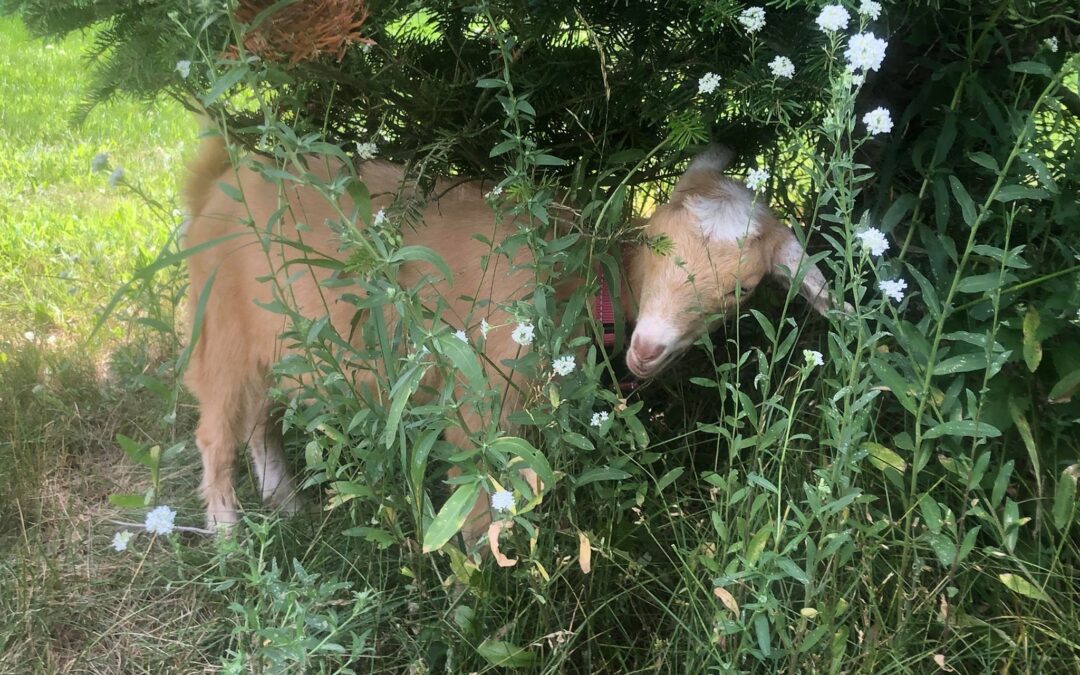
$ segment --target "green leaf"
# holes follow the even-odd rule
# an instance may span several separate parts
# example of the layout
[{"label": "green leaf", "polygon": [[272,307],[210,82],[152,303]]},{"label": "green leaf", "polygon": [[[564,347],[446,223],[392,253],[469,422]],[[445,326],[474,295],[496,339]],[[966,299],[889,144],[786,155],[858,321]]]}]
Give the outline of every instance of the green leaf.
[{"label": "green leaf", "polygon": [[964,372],[968,372],[985,369],[988,364],[986,352],[973,352],[948,358],[941,361],[934,366],[933,371],[933,375],[949,375]]},{"label": "green leaf", "polygon": [[1050,403],[1066,403],[1070,401],[1072,397],[1080,387],[1080,368],[1068,374],[1063,378],[1052,388],[1048,397]]},{"label": "green leaf", "polygon": [[481,488],[480,481],[458,486],[439,511],[424,533],[423,545],[422,549],[425,554],[439,549],[460,531],[473,507]]},{"label": "green leaf", "polygon": [[1054,525],[1060,530],[1065,530],[1071,521],[1075,509],[1078,477],[1080,466],[1075,464],[1063,470],[1055,489],[1053,508]]},{"label": "green leaf", "polygon": [[482,368],[475,352],[468,344],[452,334],[441,334],[432,342],[437,352],[449,358],[454,368],[464,376],[470,390],[476,392],[487,391],[489,387],[488,382],[484,375]]},{"label": "green leaf", "polygon": [[875,442],[864,442],[861,447],[868,452],[869,461],[878,469],[883,471],[887,468],[895,470],[902,474],[906,471],[907,465],[904,459],[890,448]]},{"label": "green leaf", "polygon": [[1002,187],[994,196],[994,200],[1007,203],[1007,202],[1024,199],[1044,199],[1050,196],[1048,190],[1019,185],[1008,185]]},{"label": "green leaf", "polygon": [[763,525],[751,539],[747,546],[746,553],[746,558],[749,565],[753,565],[761,555],[769,539],[773,529],[771,525]]},{"label": "green leaf", "polygon": [[109,494],[108,501],[112,504],[121,508],[130,509],[141,508],[147,505],[145,495],[141,494]]},{"label": "green leaf", "polygon": [[522,459],[528,468],[532,469],[547,487],[554,485],[556,480],[549,463],[542,453],[541,453],[525,440],[517,437],[501,437],[492,442],[489,446],[493,450],[511,454]]},{"label": "green leaf", "polygon": [[783,571],[801,584],[808,584],[810,580],[805,571],[789,558],[785,557],[778,557],[776,561],[777,566]]},{"label": "green leaf", "polygon": [[425,370],[420,364],[414,364],[396,381],[391,390],[391,404],[387,414],[386,425],[383,435],[384,446],[388,448],[392,445],[396,437],[405,406],[418,387],[421,378]]},{"label": "green leaf", "polygon": [[395,543],[393,536],[387,531],[381,528],[363,527],[348,528],[342,533],[349,537],[358,537],[370,542],[375,543],[380,550],[384,550]]},{"label": "green leaf", "polygon": [[1041,362],[1042,356],[1042,346],[1040,341],[1035,337],[1040,324],[1040,316],[1038,310],[1032,305],[1025,314],[1023,321],[1023,354],[1025,362],[1030,372],[1035,372]]},{"label": "green leaf", "polygon": [[1039,588],[1020,576],[1009,573],[998,574],[999,580],[1009,589],[1019,594],[1032,599],[1044,601],[1049,601],[1048,596]]},{"label": "green leaf", "polygon": [[249,68],[245,65],[231,69],[222,77],[217,80],[212,88],[201,100],[204,107],[209,106],[217,100],[223,94],[229,89],[235,85],[249,73]]},{"label": "green leaf", "polygon": [[663,492],[663,490],[680,477],[686,468],[683,467],[676,467],[668,472],[661,478],[657,481],[656,490],[658,494]]},{"label": "green leaf", "polygon": [[994,173],[999,172],[999,167],[995,158],[988,154],[983,152],[976,152],[969,155],[969,158],[975,163],[984,168],[985,168]]},{"label": "green leaf", "polygon": [[977,216],[976,207],[973,201],[963,185],[956,176],[950,174],[949,179],[951,189],[955,198],[961,209],[963,220],[968,227],[973,227]]},{"label": "green leaf", "polygon": [[917,409],[916,404],[909,390],[912,386],[909,381],[905,379],[883,359],[873,357],[870,361],[871,368],[880,381],[889,389],[905,409],[915,415]]},{"label": "green leaf", "polygon": [[978,438],[987,437],[997,437],[1002,434],[996,427],[984,422],[976,422],[972,420],[956,420],[937,425],[928,430],[922,437],[927,440],[938,438],[944,436],[974,437]]},{"label": "green leaf", "polygon": [[477,88],[505,88],[506,82],[501,79],[487,78],[482,78],[477,81]]},{"label": "green leaf", "polygon": [[488,639],[484,640],[477,649],[478,653],[487,661],[493,665],[509,668],[527,667],[533,664],[535,660],[535,654],[504,641]]},{"label": "green leaf", "polygon": [[1035,61],[1023,61],[1018,63],[1009,64],[1008,68],[1012,71],[1021,73],[1042,75],[1051,78],[1055,75],[1053,71],[1046,63]]},{"label": "green leaf", "polygon": [[583,450],[593,450],[596,448],[589,439],[580,434],[572,432],[564,432],[561,437],[564,442],[576,448]]},{"label": "green leaf", "polygon": [[448,284],[453,285],[453,276],[450,269],[441,256],[432,249],[423,246],[415,245],[402,247],[391,256],[389,262],[394,263],[417,261],[426,262],[434,267],[441,273]]},{"label": "green leaf", "polygon": [[609,467],[590,468],[583,472],[574,480],[574,484],[579,487],[594,482],[612,480],[623,480],[631,477],[631,474],[622,470]]}]

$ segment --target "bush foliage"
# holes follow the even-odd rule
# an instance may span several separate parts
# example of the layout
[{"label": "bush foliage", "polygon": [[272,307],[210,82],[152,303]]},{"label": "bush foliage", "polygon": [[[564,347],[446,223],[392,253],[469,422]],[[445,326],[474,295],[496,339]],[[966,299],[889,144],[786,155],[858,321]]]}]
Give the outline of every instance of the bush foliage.
[{"label": "bush foliage", "polygon": [[[454,423],[452,388],[424,407],[407,402],[425,367],[469,371],[470,357],[444,336],[424,334],[417,289],[397,286],[394,234],[374,227],[355,233],[363,258],[365,306],[392,307],[390,325],[376,311],[364,329],[383,339],[349,354],[325,321],[294,315],[288,339],[296,354],[278,365],[285,418],[328,514],[321,533],[364,543],[370,561],[357,568],[333,556],[262,559],[248,583],[264,589],[307,583],[301,614],[325,610],[350,587],[365,603],[287,639],[270,625],[293,610],[267,596],[234,600],[239,622],[223,660],[231,664],[352,663],[370,650],[388,668],[471,670],[498,664],[546,671],[863,670],[1062,670],[1079,663],[1080,551],[1075,540],[1080,374],[1080,208],[1079,109],[1074,2],[902,3],[869,20],[852,5],[849,29],[830,35],[814,25],[822,2],[775,2],[766,6],[766,27],[750,35],[739,19],[746,5],[730,2],[361,2],[337,33],[311,18],[328,53],[293,60],[286,44],[266,51],[252,35],[291,3],[238,3],[263,9],[249,24],[237,20],[237,4],[205,1],[14,0],[7,5],[46,36],[99,26],[88,106],[115,95],[174,96],[209,114],[232,138],[277,158],[292,180],[311,180],[296,158],[313,152],[351,158],[373,142],[382,156],[408,164],[419,180],[446,173],[494,177],[513,200],[492,200],[505,215],[533,221],[515,244],[533,247],[539,267],[532,302],[515,310],[538,327],[537,349],[512,366],[541,374],[550,357],[572,347],[588,317],[586,288],[558,307],[544,272],[588,270],[597,259],[615,274],[617,243],[636,236],[629,217],[664,198],[680,161],[712,139],[734,147],[743,163],[770,169],[769,198],[777,211],[801,221],[855,316],[818,322],[779,293],[747,307],[667,376],[623,400],[608,381],[613,362],[594,348],[572,378],[544,381],[518,430],[472,430],[476,448],[464,452],[440,440],[439,431]],[[465,495],[504,486],[522,496],[503,546],[520,560],[515,568],[478,565],[447,541],[456,529],[442,479],[449,464],[459,465]],[[864,30],[889,39],[884,65],[859,85],[843,67],[848,36]],[[366,397],[348,387],[347,361],[358,358],[384,360],[383,397]],[[542,236],[556,189],[581,209],[571,234]],[[402,610],[415,625],[368,623],[369,591]],[[326,637],[354,620],[364,625],[348,657],[326,647]],[[862,115],[880,106],[892,112],[892,132],[868,138]],[[868,256],[857,236],[873,225],[889,236],[888,255]],[[524,463],[546,475],[547,494],[534,497],[515,472]],[[385,343],[415,350],[430,344],[430,362],[388,358]],[[897,303],[882,298],[878,281],[906,279],[907,297]],[[767,64],[779,54],[795,62],[794,79],[775,78]],[[800,357],[803,347],[825,353],[820,370]],[[478,401],[498,396],[479,380],[469,389]],[[321,384],[301,396],[293,380],[302,375]],[[578,569],[584,541],[592,552],[592,573]],[[707,72],[722,76],[714,92],[699,89]],[[603,426],[588,424],[597,410],[613,411]],[[392,215],[411,225],[408,202]]]}]

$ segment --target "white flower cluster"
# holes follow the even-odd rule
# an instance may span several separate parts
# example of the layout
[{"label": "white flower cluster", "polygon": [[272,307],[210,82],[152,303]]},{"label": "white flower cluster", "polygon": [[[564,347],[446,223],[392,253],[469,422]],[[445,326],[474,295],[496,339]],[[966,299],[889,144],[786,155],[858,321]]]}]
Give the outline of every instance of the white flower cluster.
[{"label": "white flower cluster", "polygon": [[530,323],[519,323],[510,336],[514,342],[521,346],[528,346],[532,344],[535,338],[535,327]]},{"label": "white flower cluster", "polygon": [[882,11],[882,7],[880,3],[873,0],[863,0],[857,11],[861,15],[873,20],[879,19]]},{"label": "white flower cluster", "polygon": [[1047,38],[1043,41],[1046,47],[1053,53],[1057,53],[1059,46],[1059,42],[1057,36],[1052,36]]},{"label": "white flower cluster", "polygon": [[705,74],[698,81],[699,93],[706,94],[711,94],[716,90],[720,83],[721,79],[718,74],[710,72]]},{"label": "white flower cluster", "polygon": [[575,370],[576,366],[575,357],[572,355],[564,355],[553,360],[552,368],[555,373],[561,376],[565,376],[568,375]]},{"label": "white flower cluster", "polygon": [[495,199],[502,195],[503,191],[503,187],[500,185],[495,185],[487,194],[486,192],[485,198],[490,200]]},{"label": "white flower cluster", "polygon": [[753,34],[762,30],[766,24],[765,10],[761,7],[756,6],[745,9],[741,12],[737,20],[741,24],[748,34]]},{"label": "white flower cluster", "polygon": [[850,70],[855,71],[879,70],[884,59],[887,42],[883,39],[878,38],[870,33],[860,33],[852,36],[849,40],[848,46],[844,53]]},{"label": "white flower cluster", "polygon": [[803,350],[803,354],[806,364],[812,368],[815,367],[819,367],[824,365],[823,355],[819,351],[813,350]]},{"label": "white flower cluster", "polygon": [[792,79],[795,73],[795,68],[793,63],[787,56],[776,56],[769,64],[769,68],[775,78]]},{"label": "white flower cluster", "polygon": [[356,142],[356,153],[358,158],[363,161],[374,159],[378,152],[377,145],[373,142]]},{"label": "white flower cluster", "polygon": [[381,225],[385,222],[387,218],[386,214],[385,209],[380,209],[375,215],[373,221],[373,225],[377,227]]},{"label": "white flower cluster", "polygon": [[769,172],[765,169],[758,168],[750,170],[747,175],[746,186],[752,191],[757,192],[764,188],[767,184],[769,177]]},{"label": "white flower cluster", "polygon": [[493,510],[504,512],[509,510],[514,506],[515,500],[512,492],[505,490],[497,490],[491,497],[491,506]]},{"label": "white flower cluster", "polygon": [[115,533],[112,542],[112,547],[115,551],[120,552],[127,550],[128,545],[135,533],[127,530]]},{"label": "white flower cluster", "polygon": [[164,536],[172,533],[175,528],[175,522],[176,512],[167,506],[161,505],[152,510],[146,515],[145,522],[145,528],[149,533]]},{"label": "white flower cluster", "polygon": [[181,60],[176,63],[175,68],[176,72],[182,77],[180,78],[186,79],[190,76],[191,64],[190,60]]},{"label": "white flower cluster", "polygon": [[885,108],[879,107],[874,110],[867,113],[863,116],[863,121],[867,128],[868,132],[871,136],[890,132],[893,127],[890,113]]},{"label": "white flower cluster", "polygon": [[903,279],[898,279],[894,280],[882,280],[879,284],[879,289],[886,295],[898,303],[902,301],[905,294],[904,292],[907,287],[907,282]]},{"label": "white flower cluster", "polygon": [[868,250],[874,256],[880,256],[888,250],[889,246],[889,242],[885,235],[881,231],[876,228],[870,228],[857,234],[862,243],[863,247]]},{"label": "white flower cluster", "polygon": [[816,22],[820,29],[827,32],[835,32],[847,28],[850,18],[848,11],[843,6],[836,4],[825,6],[817,17]]},{"label": "white flower cluster", "polygon": [[591,418],[590,425],[594,427],[600,427],[607,422],[610,416],[609,411],[597,411],[599,412],[594,412]]}]

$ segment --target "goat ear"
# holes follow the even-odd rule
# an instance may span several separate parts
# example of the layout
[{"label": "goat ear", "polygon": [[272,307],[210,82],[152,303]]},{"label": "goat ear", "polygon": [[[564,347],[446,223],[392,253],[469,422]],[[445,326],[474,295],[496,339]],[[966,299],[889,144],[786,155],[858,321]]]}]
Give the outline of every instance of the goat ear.
[{"label": "goat ear", "polygon": [[819,314],[825,315],[830,308],[841,309],[846,312],[852,312],[852,307],[846,303],[842,306],[832,301],[826,281],[820,270],[809,260],[804,248],[791,229],[778,224],[776,231],[772,262],[772,272],[787,284],[798,283],[798,291]]}]

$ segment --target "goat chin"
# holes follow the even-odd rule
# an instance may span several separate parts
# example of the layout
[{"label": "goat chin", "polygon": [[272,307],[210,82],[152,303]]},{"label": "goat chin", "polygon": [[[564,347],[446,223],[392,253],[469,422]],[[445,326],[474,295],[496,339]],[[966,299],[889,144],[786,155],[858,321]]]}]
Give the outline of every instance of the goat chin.
[{"label": "goat chin", "polygon": [[[357,290],[329,282],[332,271],[311,261],[320,258],[341,260],[346,256],[339,236],[326,224],[353,210],[350,200],[343,196],[339,211],[311,187],[287,182],[282,187],[264,178],[265,160],[254,159],[234,171],[221,137],[207,137],[190,169],[186,190],[190,219],[185,238],[190,272],[189,317],[199,316],[199,329],[185,380],[198,402],[200,420],[195,436],[203,461],[202,494],[210,527],[231,525],[239,520],[233,484],[237,445],[247,445],[264,501],[288,514],[297,511],[296,482],[288,470],[268,390],[271,366],[288,353],[282,338],[286,317],[263,308],[279,297],[287,300],[299,314],[312,318],[326,316],[341,336],[351,336],[357,309],[342,297]],[[716,314],[734,306],[735,288],[752,289],[767,272],[791,277],[806,255],[790,231],[754,202],[741,185],[720,175],[729,155],[714,152],[688,169],[669,204],[662,206],[644,228],[651,241],[663,237],[673,244],[668,255],[658,255],[643,247],[629,249],[626,258],[628,288],[622,294],[626,316],[633,317],[639,311],[664,318],[671,330],[651,339],[672,341],[647,348],[663,357],[651,364],[632,346],[627,355],[632,371],[648,377],[669,363],[705,329],[695,316]],[[483,366],[490,381],[510,381],[497,421],[469,407],[461,410],[463,425],[445,431],[447,441],[466,447],[470,433],[496,421],[504,429],[506,416],[521,405],[520,392],[529,389],[514,370],[500,365],[519,351],[511,336],[513,320],[501,307],[528,298],[534,280],[528,247],[520,246],[512,259],[495,254],[484,241],[498,242],[518,231],[517,223],[497,217],[485,200],[483,183],[438,181],[417,228],[403,228],[404,245],[422,245],[434,250],[450,266],[453,283],[445,279],[425,286],[422,297],[427,305],[445,307],[438,320],[475,337],[483,320],[493,327],[484,342]],[[402,167],[376,160],[359,165],[358,172],[372,197],[372,210],[389,207],[405,178]],[[476,542],[488,528],[487,496],[481,494],[462,533],[468,545]],[[811,266],[799,288],[822,313],[830,305],[820,297],[825,283],[819,272]],[[410,262],[401,266],[399,283],[410,288],[437,272],[426,264]],[[312,159],[306,169],[318,179],[329,182],[343,167]],[[375,377],[366,369],[353,373],[356,386],[372,386]],[[422,385],[437,389],[443,384],[432,368]],[[561,280],[560,295],[569,294],[582,280]],[[631,343],[646,345],[644,336]]]}]

